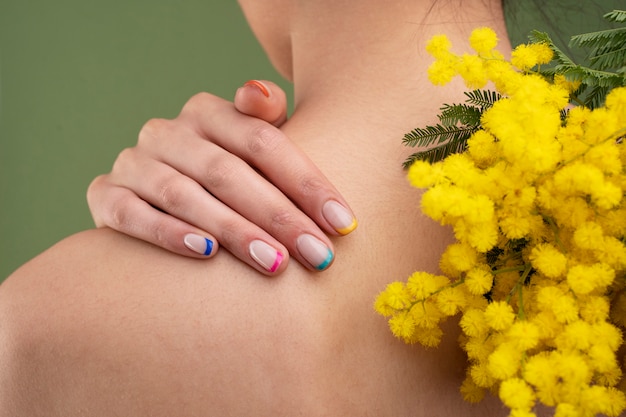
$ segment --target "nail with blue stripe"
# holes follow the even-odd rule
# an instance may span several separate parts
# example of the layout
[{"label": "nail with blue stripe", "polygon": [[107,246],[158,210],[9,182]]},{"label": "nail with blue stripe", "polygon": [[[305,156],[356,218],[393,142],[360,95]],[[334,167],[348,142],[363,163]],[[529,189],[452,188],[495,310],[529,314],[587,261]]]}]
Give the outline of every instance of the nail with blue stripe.
[{"label": "nail with blue stripe", "polygon": [[184,243],[187,248],[201,255],[208,256],[212,253],[213,249],[214,243],[213,241],[205,237],[195,234],[188,234],[184,236]]},{"label": "nail with blue stripe", "polygon": [[316,269],[321,271],[329,267],[332,262],[334,257],[333,252],[321,241],[312,235],[304,234],[297,237],[296,245],[300,255]]}]

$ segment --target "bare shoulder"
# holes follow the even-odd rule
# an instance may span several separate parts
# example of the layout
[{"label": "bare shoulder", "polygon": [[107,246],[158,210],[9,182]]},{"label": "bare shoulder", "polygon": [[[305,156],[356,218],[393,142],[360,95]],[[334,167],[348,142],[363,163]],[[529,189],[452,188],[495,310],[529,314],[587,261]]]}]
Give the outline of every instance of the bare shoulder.
[{"label": "bare shoulder", "polygon": [[[225,252],[210,260],[187,259],[108,230],[91,230],[67,238],[18,269],[0,288],[0,417],[16,415],[42,416],[115,415],[151,416],[248,415],[413,415],[423,413],[434,415],[497,415],[492,408],[472,408],[463,403],[457,389],[463,374],[462,359],[451,336],[440,351],[429,351],[405,345],[391,337],[384,320],[373,313],[372,304],[378,278],[359,266],[359,258],[337,262],[329,273],[313,274],[293,264],[282,276],[267,278],[237,261]],[[358,251],[358,246],[341,248],[344,252]]]}]

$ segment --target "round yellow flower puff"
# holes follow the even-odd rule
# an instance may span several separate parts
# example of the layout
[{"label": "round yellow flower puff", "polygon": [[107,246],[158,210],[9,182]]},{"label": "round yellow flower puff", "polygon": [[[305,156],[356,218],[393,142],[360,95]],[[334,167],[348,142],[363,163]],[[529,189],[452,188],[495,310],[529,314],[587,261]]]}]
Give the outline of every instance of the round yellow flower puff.
[{"label": "round yellow flower puff", "polygon": [[598,144],[588,148],[582,159],[584,163],[588,163],[597,167],[605,174],[617,176],[621,174],[623,166],[620,157],[620,150],[619,145],[611,141],[606,141],[608,142]]},{"label": "round yellow flower puff", "polygon": [[[587,202],[586,197],[580,196],[573,197],[555,194],[553,198],[551,210],[546,210],[548,214],[552,214],[558,225],[564,228],[575,228],[577,225],[595,218],[596,211]],[[541,194],[542,189],[538,189],[538,201],[540,201],[543,207],[547,209],[548,208],[542,204],[546,201],[541,198],[546,196]]]},{"label": "round yellow flower puff", "polygon": [[512,51],[511,58],[511,62],[514,66],[523,71],[526,71],[538,65],[549,63],[551,61],[553,54],[549,46],[542,44],[523,44],[518,46]]},{"label": "round yellow flower puff", "polygon": [[557,321],[554,315],[551,311],[545,311],[541,310],[529,319],[538,326],[537,327],[540,331],[540,338],[545,341],[551,341],[555,336],[561,332],[563,328],[563,324]]},{"label": "round yellow flower puff", "polygon": [[486,335],[489,330],[489,326],[486,320],[484,311],[476,308],[472,308],[465,311],[460,321],[460,326],[462,330],[467,336],[472,337],[480,337]]},{"label": "round yellow flower puff", "polygon": [[508,341],[521,351],[526,351],[534,348],[539,344],[540,330],[536,323],[526,320],[518,320],[508,329],[506,336]]},{"label": "round yellow flower puff", "polygon": [[602,344],[598,344],[590,347],[588,353],[590,361],[590,364],[595,371],[601,373],[610,373],[615,370],[619,370],[619,365],[615,353],[609,346]]},{"label": "round yellow flower puff", "polygon": [[625,383],[622,370],[620,366],[618,366],[608,371],[603,373],[596,373],[594,380],[596,384],[608,387],[614,387],[622,391],[622,392],[626,392],[624,385]]},{"label": "round yellow flower puff", "polygon": [[563,89],[571,93],[575,91],[580,87],[581,83],[580,81],[570,81],[562,74],[556,74],[553,79],[553,83]]},{"label": "round yellow flower puff", "polygon": [[580,398],[580,406],[583,412],[587,412],[587,415],[592,415],[603,414],[610,417],[617,417],[626,406],[626,397],[623,392],[611,387],[592,386],[582,391]]},{"label": "round yellow flower puff", "polygon": [[540,273],[549,278],[557,278],[565,273],[567,266],[567,257],[550,243],[542,243],[533,247],[530,254],[529,259],[533,267],[537,269]]},{"label": "round yellow flower puff", "polygon": [[438,326],[439,322],[443,315],[436,306],[434,302],[427,301],[415,304],[409,311],[415,325],[419,327],[419,331],[423,331],[428,329],[432,329]]},{"label": "round yellow flower puff", "polygon": [[602,187],[605,178],[603,172],[596,166],[585,163],[579,161],[575,161],[563,167],[554,174],[554,180],[556,187],[566,194],[573,195],[580,193],[585,194],[592,194],[597,187]]},{"label": "round yellow flower puff", "polygon": [[495,385],[497,381],[490,373],[487,368],[486,363],[476,363],[471,365],[468,372],[472,380],[478,387],[485,388],[490,388]]},{"label": "round yellow flower puff", "polygon": [[472,403],[477,403],[481,401],[485,396],[485,390],[476,384],[471,377],[472,376],[467,376],[464,380],[461,386],[460,390],[462,394],[465,401]]},{"label": "round yellow flower puff", "polygon": [[553,60],[554,53],[548,44],[544,43],[531,44],[532,49],[533,48],[534,52],[537,56],[537,61],[538,65],[548,64]]},{"label": "round yellow flower puff", "polygon": [[626,267],[626,246],[621,240],[611,236],[605,236],[599,247],[593,252],[599,262],[602,262],[617,270],[624,270]]},{"label": "round yellow flower puff", "polygon": [[494,137],[485,130],[478,130],[467,140],[467,152],[475,162],[477,166],[485,168],[493,163],[499,156],[499,147],[496,142]]},{"label": "round yellow flower puff", "polygon": [[409,343],[418,343],[425,347],[437,347],[439,344],[443,335],[443,331],[438,327],[431,328],[425,329],[420,329],[420,331],[414,333],[413,338]]},{"label": "round yellow flower puff", "polygon": [[411,185],[417,188],[426,188],[438,183],[443,179],[443,172],[441,164],[431,164],[427,162],[419,160],[410,165],[408,172],[407,177]]},{"label": "round yellow flower puff", "polygon": [[580,297],[578,299],[580,307],[580,315],[582,319],[592,324],[601,321],[609,320],[610,306],[607,297],[598,295],[599,296],[592,296]]},{"label": "round yellow flower puff", "polygon": [[402,339],[406,342],[410,343],[413,338],[416,326],[412,316],[405,311],[403,311],[393,315],[393,316],[389,321],[389,327],[392,333],[397,337]]},{"label": "round yellow flower puff", "polygon": [[504,380],[515,376],[520,368],[522,357],[522,352],[513,345],[509,343],[500,343],[488,357],[487,366],[490,375],[499,380]]},{"label": "round yellow flower puff", "polygon": [[469,294],[460,286],[448,286],[434,296],[435,302],[441,313],[447,316],[453,316],[463,309],[467,306]]},{"label": "round yellow flower puff", "polygon": [[595,108],[589,115],[586,121],[585,128],[585,140],[591,144],[598,144],[610,140],[615,140],[624,134],[625,123],[623,120],[623,116],[620,116],[611,111],[606,108]]},{"label": "round yellow flower puff", "polygon": [[512,325],[515,318],[515,314],[511,306],[506,301],[494,301],[489,304],[485,310],[484,315],[486,321],[489,326],[496,331],[500,331],[508,329]]},{"label": "round yellow flower puff", "polygon": [[564,351],[577,350],[585,351],[589,349],[592,343],[592,325],[582,320],[577,320],[565,325],[564,329],[555,339],[557,348]]},{"label": "round yellow flower puff", "polygon": [[481,171],[477,169],[472,159],[465,153],[450,155],[438,164],[434,165],[440,165],[444,176],[450,183],[468,190],[472,190],[472,185],[478,180],[481,175]]},{"label": "round yellow flower puff", "polygon": [[626,114],[626,87],[614,88],[607,96],[605,103],[605,107],[612,113],[620,117],[622,122],[621,126],[622,128],[626,127],[623,115]]},{"label": "round yellow flower puff", "polygon": [[602,227],[597,222],[587,221],[579,225],[576,229],[573,235],[573,241],[580,249],[591,249],[598,248],[604,240],[604,233]]},{"label": "round yellow flower puff", "polygon": [[478,263],[478,253],[474,248],[467,244],[462,242],[459,242],[448,245],[441,258],[440,263],[441,268],[447,272],[451,272],[455,273],[466,272],[472,269]]},{"label": "round yellow flower puff", "polygon": [[611,209],[617,206],[621,202],[623,195],[623,191],[621,187],[609,181],[604,181],[596,187],[589,193],[595,206],[601,209]]},{"label": "round yellow flower puff", "polygon": [[473,55],[463,54],[456,67],[457,73],[461,76],[464,81],[466,86],[471,89],[479,89],[484,88],[488,80],[483,67],[483,61],[480,57]]},{"label": "round yellow flower puff", "polygon": [[419,272],[419,271],[412,274],[408,279],[406,286],[406,290],[412,299],[418,301],[424,300],[443,287],[449,284],[449,279],[443,276],[430,274],[425,272]]},{"label": "round yellow flower puff", "polygon": [[608,346],[612,351],[617,351],[623,342],[622,335],[619,329],[615,326],[607,322],[599,322],[592,325],[592,336],[593,340],[602,341],[602,343]]},{"label": "round yellow flower puff", "polygon": [[603,213],[603,216],[598,218],[597,221],[607,233],[615,237],[623,236],[626,235],[626,206],[625,208],[622,203],[619,208]]},{"label": "round yellow flower puff", "polygon": [[615,271],[607,265],[602,263],[597,263],[592,265],[576,265],[571,267],[567,274],[567,281],[572,291],[578,295],[586,295],[597,289],[602,292],[612,283],[615,276]]},{"label": "round yellow flower puff", "polygon": [[499,392],[499,396],[505,405],[512,409],[531,409],[535,404],[536,399],[534,391],[523,379],[517,378],[511,378],[503,381],[500,385]]},{"label": "round yellow flower puff", "polygon": [[404,283],[398,282],[389,283],[386,288],[377,298],[374,305],[375,310],[380,314],[386,317],[391,316],[394,312],[408,308],[411,304],[411,298]]},{"label": "round yellow flower puff", "polygon": [[561,323],[568,323],[578,319],[578,307],[574,298],[571,296],[565,293],[559,288],[555,286],[547,286],[540,289],[537,294],[537,303],[542,310],[549,311],[553,313],[556,320]]},{"label": "round yellow flower puff", "polygon": [[449,56],[452,45],[448,37],[443,34],[432,36],[426,45],[426,51],[435,58],[438,59],[446,58]]},{"label": "round yellow flower puff", "polygon": [[533,216],[526,210],[518,210],[508,207],[504,207],[499,212],[499,219],[498,224],[503,235],[510,240],[525,238],[531,231],[533,222]]},{"label": "round yellow flower puff", "polygon": [[458,240],[465,241],[479,252],[484,253],[490,250],[496,245],[498,238],[498,227],[496,221],[487,221],[469,225],[462,221],[457,221],[453,227],[454,233]]},{"label": "round yellow flower puff", "polygon": [[484,65],[488,78],[495,84],[496,90],[502,94],[510,96],[512,94],[518,89],[523,79],[522,75],[514,69],[510,62],[498,60],[487,60]]},{"label": "round yellow flower puff", "polygon": [[565,403],[561,403],[556,406],[555,410],[554,417],[581,417],[578,407],[572,404]]},{"label": "round yellow flower puff", "polygon": [[432,63],[429,67],[427,71],[428,78],[430,82],[434,85],[445,85],[451,81],[457,73],[455,66],[457,61],[450,59],[445,60],[437,60]]},{"label": "round yellow flower puff", "polygon": [[473,337],[468,339],[464,346],[464,350],[465,350],[467,354],[469,359],[474,360],[478,362],[485,362],[490,354],[492,353],[495,347],[490,339],[485,339],[481,337]]},{"label": "round yellow flower puff", "polygon": [[494,279],[493,275],[490,269],[487,265],[482,265],[471,269],[467,272],[465,280],[465,285],[469,293],[478,296],[482,295],[488,292],[492,287]]},{"label": "round yellow flower puff", "polygon": [[557,382],[559,378],[555,364],[556,360],[551,353],[544,351],[528,357],[525,363],[523,372],[523,376],[526,382],[532,385],[535,389],[539,399],[542,403],[548,406],[554,406],[557,404],[558,390]]},{"label": "round yellow flower puff", "polygon": [[488,27],[481,27],[473,30],[470,35],[469,39],[470,45],[478,54],[487,55],[496,47],[498,43],[498,39],[496,34],[494,30]]}]

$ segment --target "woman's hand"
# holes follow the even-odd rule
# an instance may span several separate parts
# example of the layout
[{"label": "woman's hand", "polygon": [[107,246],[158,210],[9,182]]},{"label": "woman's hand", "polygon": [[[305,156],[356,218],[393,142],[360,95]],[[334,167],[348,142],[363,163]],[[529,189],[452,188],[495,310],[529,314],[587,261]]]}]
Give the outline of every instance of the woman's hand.
[{"label": "woman's hand", "polygon": [[356,228],[356,221],[346,202],[308,157],[277,128],[286,120],[286,94],[275,84],[265,81],[250,81],[238,90],[233,103],[207,93],[199,93],[187,102],[178,117],[172,120],[152,119],[143,126],[136,146],[122,151],[115,162],[111,173],[97,177],[91,184],[87,194],[90,209],[97,227],[107,226],[179,254],[194,257],[210,257],[216,253],[219,243],[240,259],[265,274],[278,274],[286,268],[290,254],[309,269],[322,271],[330,265],[334,257],[333,245],[325,234],[344,235]]}]

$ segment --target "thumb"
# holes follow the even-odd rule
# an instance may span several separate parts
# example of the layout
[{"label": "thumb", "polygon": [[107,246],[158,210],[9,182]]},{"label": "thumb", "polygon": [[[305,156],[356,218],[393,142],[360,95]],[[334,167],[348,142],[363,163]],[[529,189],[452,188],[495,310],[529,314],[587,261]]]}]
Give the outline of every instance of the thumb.
[{"label": "thumb", "polygon": [[277,85],[269,81],[250,80],[237,90],[235,95],[234,102],[235,108],[241,113],[261,119],[270,123],[277,127],[281,125],[286,121],[287,115],[287,101],[285,92]]}]

